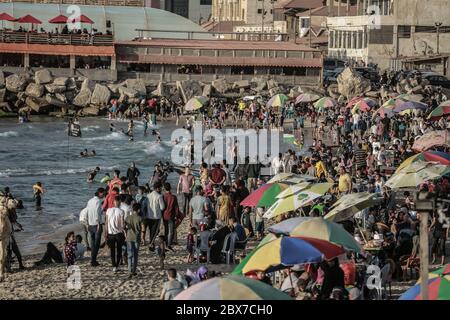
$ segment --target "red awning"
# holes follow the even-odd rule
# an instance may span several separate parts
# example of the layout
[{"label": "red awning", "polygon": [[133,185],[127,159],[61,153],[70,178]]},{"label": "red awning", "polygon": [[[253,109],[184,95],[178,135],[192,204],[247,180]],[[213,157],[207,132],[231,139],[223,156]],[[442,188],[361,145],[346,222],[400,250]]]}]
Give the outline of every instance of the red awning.
[{"label": "red awning", "polygon": [[30,15],[25,15],[17,20],[17,22],[22,23],[40,24],[42,23],[41,21]]},{"label": "red awning", "polygon": [[0,16],[0,21],[16,21],[17,19],[6,13],[1,13]]},{"label": "red awning", "polygon": [[49,20],[48,22],[54,24],[66,24],[68,20],[68,18],[64,15],[59,15]]},{"label": "red awning", "polygon": [[80,16],[75,18],[70,22],[74,23],[79,22],[81,23],[94,24],[94,23],[91,19],[84,15],[80,15]]}]

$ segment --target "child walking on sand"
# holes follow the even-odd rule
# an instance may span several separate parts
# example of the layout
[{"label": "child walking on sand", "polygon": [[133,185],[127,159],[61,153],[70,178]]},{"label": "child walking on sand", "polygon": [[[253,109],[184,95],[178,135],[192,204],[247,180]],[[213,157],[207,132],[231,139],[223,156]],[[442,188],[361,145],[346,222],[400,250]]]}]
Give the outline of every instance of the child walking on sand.
[{"label": "child walking on sand", "polygon": [[163,270],[164,268],[164,264],[166,248],[165,241],[165,237],[164,235],[160,235],[158,238],[158,244],[156,249],[158,256],[160,260],[160,269]]},{"label": "child walking on sand", "polygon": [[187,263],[192,263],[194,260],[194,249],[196,244],[197,230],[195,227],[191,227],[189,233],[187,237],[187,250],[188,252]]}]

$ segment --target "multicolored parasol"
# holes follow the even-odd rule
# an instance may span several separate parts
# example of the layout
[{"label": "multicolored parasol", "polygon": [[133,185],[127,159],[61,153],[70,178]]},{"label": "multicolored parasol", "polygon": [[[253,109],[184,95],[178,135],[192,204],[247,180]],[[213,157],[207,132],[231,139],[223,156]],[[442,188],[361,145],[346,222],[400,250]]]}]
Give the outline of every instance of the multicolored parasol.
[{"label": "multicolored parasol", "polygon": [[400,164],[395,173],[397,173],[409,165],[414,162],[420,161],[431,162],[435,162],[439,163],[443,165],[450,165],[450,154],[445,152],[433,151],[425,151],[418,154],[412,156],[407,159]]},{"label": "multicolored parasol", "polygon": [[429,149],[435,146],[441,146],[448,145],[450,142],[450,137],[445,130],[442,130],[438,131],[433,131],[426,133],[416,140],[415,141],[413,145],[412,149],[418,152],[421,152]]},{"label": "multicolored parasol", "polygon": [[263,282],[247,278],[242,276],[230,275],[223,277],[216,277],[196,284],[183,291],[176,296],[174,300],[291,300],[291,298],[286,294]]},{"label": "multicolored parasol", "polygon": [[243,200],[240,202],[241,206],[258,207],[269,207],[274,204],[277,200],[276,196],[288,187],[288,184],[278,183],[270,183],[262,186],[253,192]]},{"label": "multicolored parasol", "polygon": [[276,94],[267,102],[266,106],[269,107],[280,107],[284,105],[290,98],[284,94]]},{"label": "multicolored parasol", "polygon": [[[450,264],[448,264],[443,267],[430,273],[429,272],[428,291],[428,300],[450,300]],[[421,300],[421,290],[420,279],[419,282],[401,295],[399,300]]]},{"label": "multicolored parasol", "polygon": [[199,109],[205,105],[209,100],[207,97],[201,96],[197,96],[192,98],[186,103],[185,108],[186,111],[194,111]]}]

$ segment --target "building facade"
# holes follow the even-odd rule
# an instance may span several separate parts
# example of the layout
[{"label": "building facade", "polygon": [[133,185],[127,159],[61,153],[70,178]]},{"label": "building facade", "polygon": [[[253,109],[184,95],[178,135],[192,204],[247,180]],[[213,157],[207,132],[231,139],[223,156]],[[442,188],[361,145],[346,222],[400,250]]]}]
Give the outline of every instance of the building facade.
[{"label": "building facade", "polygon": [[262,27],[265,24],[271,24],[273,20],[273,9],[278,0],[212,0],[212,19],[218,22],[223,21],[242,21],[249,25],[257,25]]},{"label": "building facade", "polygon": [[193,21],[200,24],[210,19],[212,10],[212,0],[159,0],[158,4],[156,4],[158,1],[155,2],[155,6],[157,5],[161,9],[166,10],[176,14],[180,15]]},{"label": "building facade", "polygon": [[327,20],[329,31],[328,56],[356,61],[367,64],[371,63],[376,64],[382,69],[399,69],[403,66],[403,62],[410,60],[415,57],[430,57],[450,53],[450,12],[448,0],[356,0],[351,3],[356,6],[355,14],[351,15],[347,10],[342,10],[334,16],[330,16]]}]

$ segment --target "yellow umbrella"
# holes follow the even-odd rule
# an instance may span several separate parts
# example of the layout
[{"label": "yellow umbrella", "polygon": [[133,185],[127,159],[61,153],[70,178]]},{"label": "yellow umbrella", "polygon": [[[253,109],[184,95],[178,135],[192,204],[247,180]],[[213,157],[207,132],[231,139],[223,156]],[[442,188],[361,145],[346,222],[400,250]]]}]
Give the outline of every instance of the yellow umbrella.
[{"label": "yellow umbrella", "polygon": [[442,177],[444,175],[450,172],[450,167],[443,165],[438,165],[428,162],[417,161],[419,162],[414,162],[409,165],[393,175],[386,183],[386,187],[387,186],[393,189],[396,188],[417,187],[426,181],[431,180]]}]

